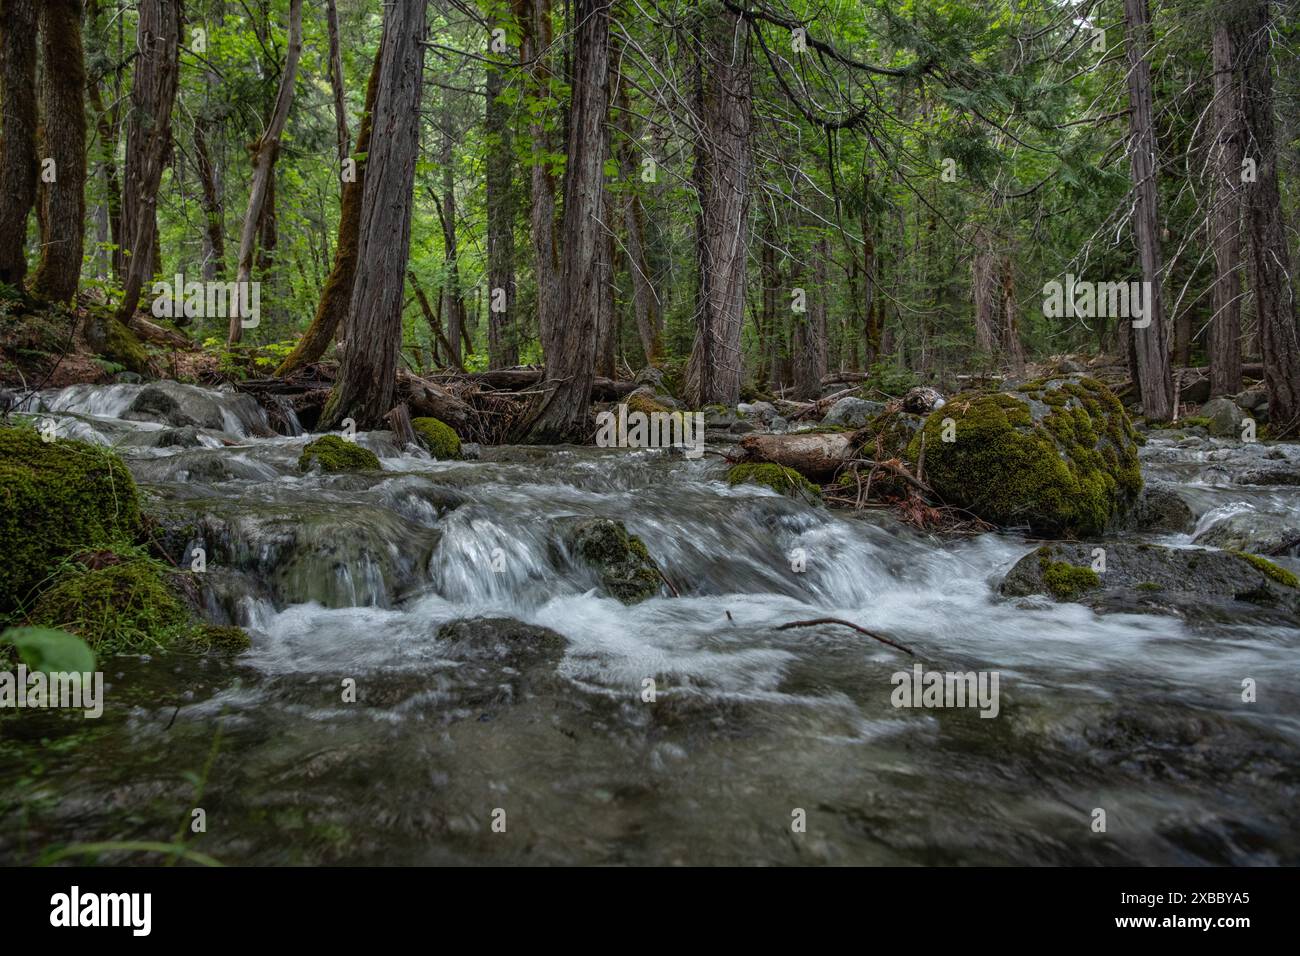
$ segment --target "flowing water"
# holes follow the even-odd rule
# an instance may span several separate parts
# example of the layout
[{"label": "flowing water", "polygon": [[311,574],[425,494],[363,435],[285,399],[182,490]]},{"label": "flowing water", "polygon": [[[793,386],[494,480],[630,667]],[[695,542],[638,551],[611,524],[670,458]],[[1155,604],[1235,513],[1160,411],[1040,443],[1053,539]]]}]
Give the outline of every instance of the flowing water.
[{"label": "flowing water", "polygon": [[[170,446],[166,424],[124,418],[140,386],[76,387],[34,401],[68,435],[117,446],[157,509],[189,518],[208,552],[203,597],[210,619],[246,626],[253,649],[233,659],[172,654],[104,661],[108,691],[103,719],[29,711],[0,723],[0,859],[20,863],[67,844],[174,839],[226,863],[1298,864],[1298,629],[1237,611],[1186,618],[1149,614],[1097,614],[1079,605],[998,597],[996,583],[1035,544],[1013,534],[944,541],[916,533],[878,512],[860,518],[724,482],[721,459],[686,460],[661,451],[486,447],[477,461],[441,462],[396,447],[387,432],[357,436],[382,458],[382,475],[301,475],[295,462],[308,436],[273,436],[244,398],[196,390],[222,417]],[[1297,523],[1300,497],[1295,489],[1233,487],[1221,473],[1242,450],[1210,441],[1185,449],[1166,439],[1143,449],[1148,475],[1176,484],[1207,525],[1245,510]],[[569,556],[558,531],[567,517],[616,517],[643,540],[675,589],[631,608],[601,594],[595,574]],[[919,661],[927,670],[997,672],[1001,699],[995,719],[971,709],[902,709],[891,705],[892,676]],[[561,633],[568,645],[550,652],[438,629],[448,621],[507,617]],[[913,648],[915,660],[841,625],[777,629],[784,623],[823,617],[846,618]],[[205,810],[206,832],[190,833],[191,807]],[[1256,703],[1242,702],[1243,678],[1259,687]],[[806,570],[791,570],[794,550],[804,549]],[[1106,832],[1094,831],[1095,809],[1105,809]],[[109,851],[106,862],[143,859]]]}]

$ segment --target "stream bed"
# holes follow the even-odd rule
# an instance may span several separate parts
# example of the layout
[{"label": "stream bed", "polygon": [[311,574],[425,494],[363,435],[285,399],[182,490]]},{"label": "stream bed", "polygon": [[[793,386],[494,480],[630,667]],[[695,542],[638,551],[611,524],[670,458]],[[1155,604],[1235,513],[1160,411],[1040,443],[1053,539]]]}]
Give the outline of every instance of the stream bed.
[{"label": "stream bed", "polygon": [[[1098,613],[1080,605],[998,595],[1000,578],[1038,543],[1010,533],[946,540],[918,533],[881,511],[855,516],[726,482],[720,457],[689,460],[661,450],[483,447],[475,460],[442,462],[396,446],[388,432],[357,436],[382,462],[382,474],[302,474],[296,463],[309,435],[272,435],[262,412],[247,397],[190,387],[178,405],[197,426],[129,411],[142,386],[114,384],[43,393],[28,408],[58,421],[60,434],[115,446],[155,508],[206,548],[203,601],[210,620],[247,627],[253,649],[233,658],[170,653],[103,660],[107,697],[102,719],[35,710],[0,720],[0,862],[25,863],[68,845],[176,840],[224,864],[1300,864],[1300,627],[1250,613]],[[1232,473],[1267,452],[1292,463],[1300,448],[1154,437],[1141,451],[1146,479],[1167,482],[1194,508],[1199,532],[1231,517],[1300,525],[1300,488],[1232,485]],[[630,607],[600,593],[598,578],[557,545],[559,523],[576,515],[615,518],[641,538],[675,590]],[[999,710],[895,708],[892,676],[920,662],[926,669],[999,674]],[[849,620],[913,648],[915,660],[844,626],[778,627],[825,616]],[[93,857],[102,862],[144,862],[151,858],[111,848]],[[1183,547],[1196,533],[1142,538]],[[538,627],[559,633],[564,642],[527,639]],[[193,807],[202,807],[206,831],[191,832]],[[1245,678],[1258,688],[1254,703],[1241,700]]]}]

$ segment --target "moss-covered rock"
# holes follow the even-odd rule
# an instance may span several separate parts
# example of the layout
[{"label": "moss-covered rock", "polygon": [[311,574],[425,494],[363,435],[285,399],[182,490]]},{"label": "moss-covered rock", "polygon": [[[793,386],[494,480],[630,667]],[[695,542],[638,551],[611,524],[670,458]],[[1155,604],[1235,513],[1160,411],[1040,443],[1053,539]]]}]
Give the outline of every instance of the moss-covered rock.
[{"label": "moss-covered rock", "polygon": [[658,567],[641,540],[627,531],[623,523],[611,519],[593,518],[582,520],[573,525],[568,534],[568,541],[573,554],[597,572],[606,591],[625,604],[634,604],[658,594],[662,583],[662,577]]},{"label": "moss-covered rock", "polygon": [[0,428],[0,554],[5,570],[0,576],[0,614],[10,613],[28,601],[30,592],[68,555],[82,548],[105,548],[133,543],[142,529],[136,486],[120,457],[102,448],[81,442],[61,439],[46,443],[36,431],[28,428]]},{"label": "moss-covered rock", "polygon": [[48,589],[40,593],[30,616],[34,623],[56,627],[80,636],[99,654],[142,652],[161,649],[189,636],[195,631],[191,612],[169,579],[168,568],[153,559],[132,555],[111,556],[112,563],[102,563],[102,552],[95,555],[103,566],[88,567],[72,562]]},{"label": "moss-covered rock", "polygon": [[1260,556],[1240,551],[1232,551],[1231,554],[1240,559],[1245,561],[1275,582],[1287,588],[1300,589],[1300,579],[1290,571]]},{"label": "moss-covered rock", "polygon": [[744,483],[765,486],[781,494],[793,497],[804,497],[814,500],[821,500],[821,490],[817,485],[793,469],[772,463],[747,463],[733,466],[728,472],[727,477],[728,483],[733,486]]},{"label": "moss-covered rock", "polygon": [[148,351],[138,337],[126,326],[116,318],[109,318],[106,325],[106,339],[104,349],[105,356],[132,372],[143,375],[150,373]]},{"label": "moss-covered rock", "polygon": [[1142,489],[1135,432],[1121,404],[1105,386],[1094,380],[1057,379],[1027,384],[1014,392],[961,394],[930,416],[908,447],[908,459],[917,461],[922,434],[925,440],[925,479],[948,503],[960,506],[997,525],[1027,526],[1042,534],[1089,536],[1115,526],[1133,505]]},{"label": "moss-covered rock", "polygon": [[640,412],[648,416],[657,413],[667,413],[673,411],[669,407],[656,400],[654,393],[649,388],[640,388],[627,396],[624,401],[628,408],[629,412]]},{"label": "moss-covered rock", "polygon": [[455,430],[437,418],[429,417],[419,417],[411,420],[412,427],[432,456],[439,460],[461,459],[461,441]]},{"label": "moss-covered rock", "polygon": [[372,452],[337,435],[326,435],[307,444],[300,456],[298,464],[300,470],[307,471],[316,463],[323,471],[331,473],[367,470],[380,470],[379,458]]},{"label": "moss-covered rock", "polygon": [[239,653],[252,647],[248,633],[238,626],[203,624],[193,629],[184,642],[190,646],[199,650],[228,654]]}]

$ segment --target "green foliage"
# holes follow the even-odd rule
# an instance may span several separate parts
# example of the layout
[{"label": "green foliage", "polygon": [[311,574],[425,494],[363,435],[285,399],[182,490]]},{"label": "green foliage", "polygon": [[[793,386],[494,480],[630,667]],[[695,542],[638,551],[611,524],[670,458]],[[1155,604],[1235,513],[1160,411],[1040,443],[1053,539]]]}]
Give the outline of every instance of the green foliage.
[{"label": "green foliage", "polygon": [[95,671],[95,654],[83,639],[65,631],[43,627],[20,627],[9,629],[0,634],[0,645],[9,645],[15,648],[20,659],[30,670],[47,672],[86,673]]}]

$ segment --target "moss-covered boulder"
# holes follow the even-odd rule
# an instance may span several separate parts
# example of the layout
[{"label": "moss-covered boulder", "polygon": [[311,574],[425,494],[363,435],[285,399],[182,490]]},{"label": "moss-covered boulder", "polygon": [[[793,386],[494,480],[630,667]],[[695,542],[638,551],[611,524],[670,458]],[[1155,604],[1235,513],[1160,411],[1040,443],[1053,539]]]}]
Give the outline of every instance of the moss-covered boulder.
[{"label": "moss-covered boulder", "polygon": [[439,460],[461,459],[462,455],[460,437],[449,425],[434,417],[418,417],[411,420],[412,428],[433,457]]},{"label": "moss-covered boulder", "polygon": [[94,552],[96,567],[89,567],[73,562],[37,600],[31,614],[33,623],[56,627],[80,636],[99,654],[146,652],[164,648],[191,635],[195,626],[190,609],[182,599],[181,592],[169,581],[166,565],[144,556],[118,555]]},{"label": "moss-covered boulder", "polygon": [[84,548],[106,548],[131,543],[140,534],[142,526],[135,482],[119,457],[100,447],[72,440],[44,441],[34,429],[20,428],[0,428],[0,558],[4,563],[4,573],[0,575],[0,614],[10,613],[28,601],[31,593],[67,555]]},{"label": "moss-covered boulder", "polygon": [[1085,603],[1099,610],[1155,610],[1188,614],[1209,608],[1220,616],[1235,602],[1295,617],[1300,611],[1300,583],[1292,572],[1264,558],[1242,552],[1165,547],[1156,545],[1109,542],[1102,544],[1063,542],[1044,546],[1025,556],[1009,571],[999,589],[1006,596],[1049,595],[1058,600]]},{"label": "moss-covered boulder", "polygon": [[767,487],[783,495],[817,501],[821,501],[821,489],[794,469],[771,463],[746,463],[736,465],[729,469],[727,476],[728,483],[733,486],[740,484],[754,484]]},{"label": "moss-covered boulder", "polygon": [[373,452],[337,435],[326,435],[307,444],[299,457],[298,466],[300,470],[307,471],[317,464],[323,472],[333,473],[380,469],[379,459]]},{"label": "moss-covered boulder", "polygon": [[1056,379],[1026,384],[1013,391],[959,395],[929,416],[921,432],[909,443],[908,456],[914,463],[919,458],[922,436],[925,442],[924,478],[946,502],[963,507],[987,521],[1003,526],[1027,526],[1041,535],[1093,536],[1119,524],[1142,491],[1135,432],[1120,402],[1102,383],[1088,379]]},{"label": "moss-covered boulder", "polygon": [[662,583],[660,570],[641,540],[628,532],[622,522],[603,518],[591,518],[577,521],[568,529],[567,540],[571,553],[597,573],[605,590],[624,604],[634,604],[658,594]]},{"label": "moss-covered boulder", "polygon": [[133,331],[116,318],[108,318],[106,325],[106,337],[103,351],[106,357],[122,366],[131,372],[142,375],[150,374],[149,355],[145,346]]}]

